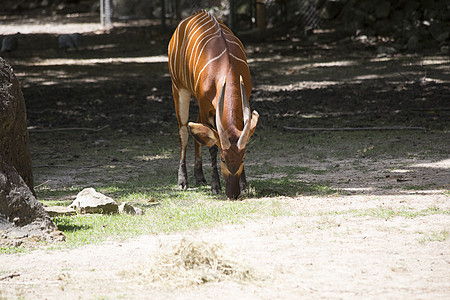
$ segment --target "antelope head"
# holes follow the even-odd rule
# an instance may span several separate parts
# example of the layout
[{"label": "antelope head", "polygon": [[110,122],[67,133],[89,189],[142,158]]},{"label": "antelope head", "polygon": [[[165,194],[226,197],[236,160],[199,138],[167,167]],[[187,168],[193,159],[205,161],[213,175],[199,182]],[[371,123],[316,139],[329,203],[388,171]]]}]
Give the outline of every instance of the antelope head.
[{"label": "antelope head", "polygon": [[[242,116],[236,117],[240,120],[234,120],[225,125],[223,121],[224,111],[231,108],[224,106],[226,82],[225,78],[216,106],[216,130],[206,125],[192,122],[188,124],[191,135],[199,142],[209,147],[217,145],[220,151],[221,171],[225,181],[227,197],[231,199],[237,199],[241,192],[240,180],[244,169],[244,160],[246,152],[246,145],[250,137],[254,132],[258,121],[259,115],[256,111],[250,112],[249,101],[247,97],[243,80],[241,75],[239,84],[240,90],[240,97],[242,105]],[[235,128],[229,128],[237,124],[243,124],[242,130]]]}]

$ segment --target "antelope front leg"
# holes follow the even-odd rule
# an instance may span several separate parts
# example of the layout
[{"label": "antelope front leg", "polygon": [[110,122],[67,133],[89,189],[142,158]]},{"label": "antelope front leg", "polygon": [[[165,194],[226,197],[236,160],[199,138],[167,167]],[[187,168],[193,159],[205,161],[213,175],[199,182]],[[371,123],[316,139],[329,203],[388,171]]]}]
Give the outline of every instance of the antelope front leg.
[{"label": "antelope front leg", "polygon": [[188,185],[186,165],[186,150],[188,142],[189,133],[188,132],[187,126],[189,114],[189,105],[191,94],[186,90],[182,89],[178,91],[173,85],[173,94],[175,105],[176,113],[179,125],[179,134],[180,146],[181,150],[179,167],[178,174],[178,185],[180,189],[187,189]]},{"label": "antelope front leg", "polygon": [[187,189],[188,185],[187,177],[186,162],[186,150],[187,146],[188,134],[187,125],[186,127],[185,125],[180,127],[179,132],[180,143],[181,151],[178,174],[178,185],[180,189]]},{"label": "antelope front leg", "polygon": [[209,149],[211,157],[212,175],[211,190],[213,194],[219,194],[221,191],[220,179],[219,177],[217,165],[217,159],[218,147],[215,145],[209,148]]},{"label": "antelope front leg", "polygon": [[197,185],[202,185],[206,184],[206,179],[205,179],[202,167],[202,151],[201,153],[202,148],[202,144],[197,141],[195,141],[195,157],[194,172],[194,176],[196,180]]}]

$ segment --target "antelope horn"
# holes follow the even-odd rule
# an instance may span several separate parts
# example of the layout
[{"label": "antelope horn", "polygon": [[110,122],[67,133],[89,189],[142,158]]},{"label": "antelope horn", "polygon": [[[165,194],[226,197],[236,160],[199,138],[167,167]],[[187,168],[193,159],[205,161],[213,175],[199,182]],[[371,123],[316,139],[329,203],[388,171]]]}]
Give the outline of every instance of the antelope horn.
[{"label": "antelope horn", "polygon": [[242,100],[243,118],[244,126],[240,137],[237,144],[237,147],[242,150],[245,146],[248,140],[250,132],[251,122],[251,116],[249,102],[248,98],[246,94],[245,88],[242,76],[240,76],[240,80],[241,96]]},{"label": "antelope horn", "polygon": [[217,102],[216,109],[216,124],[222,149],[229,149],[231,145],[231,144],[225,131],[223,127],[222,119],[223,115],[224,97],[226,85],[226,78],[225,76],[223,85]]}]

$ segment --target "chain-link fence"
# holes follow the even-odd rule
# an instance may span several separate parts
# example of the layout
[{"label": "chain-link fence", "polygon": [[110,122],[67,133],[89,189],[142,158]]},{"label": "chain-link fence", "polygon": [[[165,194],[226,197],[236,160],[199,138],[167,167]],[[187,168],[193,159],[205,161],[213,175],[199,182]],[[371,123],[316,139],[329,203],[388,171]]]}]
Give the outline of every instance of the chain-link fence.
[{"label": "chain-link fence", "polygon": [[[115,19],[121,20],[146,18],[161,19],[163,23],[170,22],[174,23],[200,9],[206,9],[213,12],[215,16],[226,22],[229,26],[239,30],[244,30],[256,27],[258,23],[258,19],[264,18],[264,24],[270,27],[291,25],[300,26],[307,28],[317,28],[319,25],[318,0],[149,0],[101,0],[101,6],[102,18],[106,24],[108,15]],[[106,10],[109,6],[111,9],[111,14]]]}]

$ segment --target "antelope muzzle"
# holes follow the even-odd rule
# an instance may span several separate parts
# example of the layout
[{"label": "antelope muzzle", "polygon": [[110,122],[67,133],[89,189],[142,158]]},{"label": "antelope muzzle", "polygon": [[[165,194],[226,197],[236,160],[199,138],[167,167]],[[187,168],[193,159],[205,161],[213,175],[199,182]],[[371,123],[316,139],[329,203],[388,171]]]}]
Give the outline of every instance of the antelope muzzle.
[{"label": "antelope muzzle", "polygon": [[235,200],[239,197],[241,192],[240,183],[240,174],[231,175],[231,174],[225,178],[226,188],[226,194],[229,199]]}]

